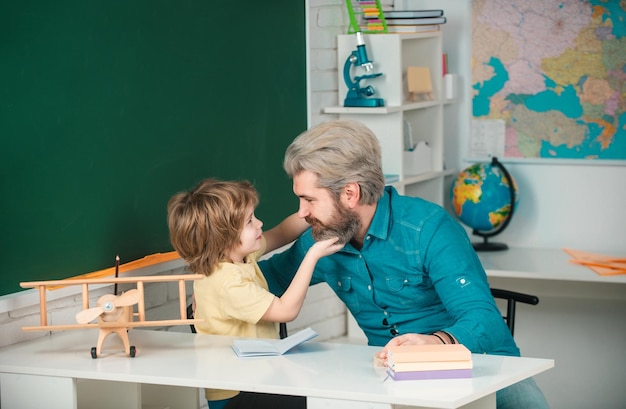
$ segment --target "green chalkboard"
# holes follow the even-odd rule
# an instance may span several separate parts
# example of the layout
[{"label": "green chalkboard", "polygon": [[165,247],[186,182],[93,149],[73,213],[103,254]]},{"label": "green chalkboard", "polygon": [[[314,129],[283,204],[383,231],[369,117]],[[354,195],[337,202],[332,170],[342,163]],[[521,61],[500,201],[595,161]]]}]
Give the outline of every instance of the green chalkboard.
[{"label": "green chalkboard", "polygon": [[20,291],[19,281],[59,279],[111,267],[118,253],[123,264],[154,253],[171,251],[166,222],[166,203],[173,193],[190,188],[204,177],[251,180],[260,192],[261,202],[256,214],[269,228],[298,207],[291,190],[291,182],[282,169],[283,152],[292,139],[306,128],[305,2],[292,0],[219,2],[210,0],[24,0],[0,4],[0,167],[2,231],[0,238],[0,295]]}]

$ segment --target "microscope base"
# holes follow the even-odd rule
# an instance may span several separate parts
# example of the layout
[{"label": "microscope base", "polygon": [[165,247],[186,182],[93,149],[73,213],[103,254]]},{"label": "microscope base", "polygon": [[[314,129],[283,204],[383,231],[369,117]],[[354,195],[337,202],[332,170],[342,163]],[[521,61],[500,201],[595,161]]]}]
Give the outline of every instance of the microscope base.
[{"label": "microscope base", "polygon": [[345,98],[344,103],[344,107],[380,107],[384,106],[384,100],[380,98]]}]

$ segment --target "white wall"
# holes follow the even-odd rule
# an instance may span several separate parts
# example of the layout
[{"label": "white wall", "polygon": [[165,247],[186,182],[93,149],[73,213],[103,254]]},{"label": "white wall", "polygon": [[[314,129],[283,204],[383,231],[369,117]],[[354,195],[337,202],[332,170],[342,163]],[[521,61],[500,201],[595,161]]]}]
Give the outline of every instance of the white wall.
[{"label": "white wall", "polygon": [[626,166],[576,165],[546,165],[504,163],[518,183],[520,192],[520,203],[516,212],[508,227],[497,239],[516,246],[561,248],[566,247],[617,255],[626,253]]}]

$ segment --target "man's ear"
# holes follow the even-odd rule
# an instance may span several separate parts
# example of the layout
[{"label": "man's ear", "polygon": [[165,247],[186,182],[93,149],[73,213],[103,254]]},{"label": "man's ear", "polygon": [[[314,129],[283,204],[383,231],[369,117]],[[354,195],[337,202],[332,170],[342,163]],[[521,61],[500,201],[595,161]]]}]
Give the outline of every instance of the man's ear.
[{"label": "man's ear", "polygon": [[343,190],[343,194],[345,202],[348,208],[352,209],[356,207],[360,199],[360,185],[354,181],[353,183],[349,183],[344,186]]}]

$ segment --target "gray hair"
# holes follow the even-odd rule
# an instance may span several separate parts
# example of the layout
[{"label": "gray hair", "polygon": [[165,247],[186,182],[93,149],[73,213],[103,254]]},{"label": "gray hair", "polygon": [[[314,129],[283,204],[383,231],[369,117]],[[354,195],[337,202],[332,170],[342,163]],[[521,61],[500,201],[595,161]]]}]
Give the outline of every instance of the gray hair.
[{"label": "gray hair", "polygon": [[319,178],[319,187],[326,188],[337,198],[346,184],[355,182],[360,185],[361,195],[359,203],[368,205],[377,203],[384,190],[385,182],[382,167],[381,148],[378,140],[372,131],[360,122],[344,120],[339,120],[320,124],[300,134],[287,148],[284,161],[284,169],[291,178],[303,171],[309,171],[315,173]]}]

